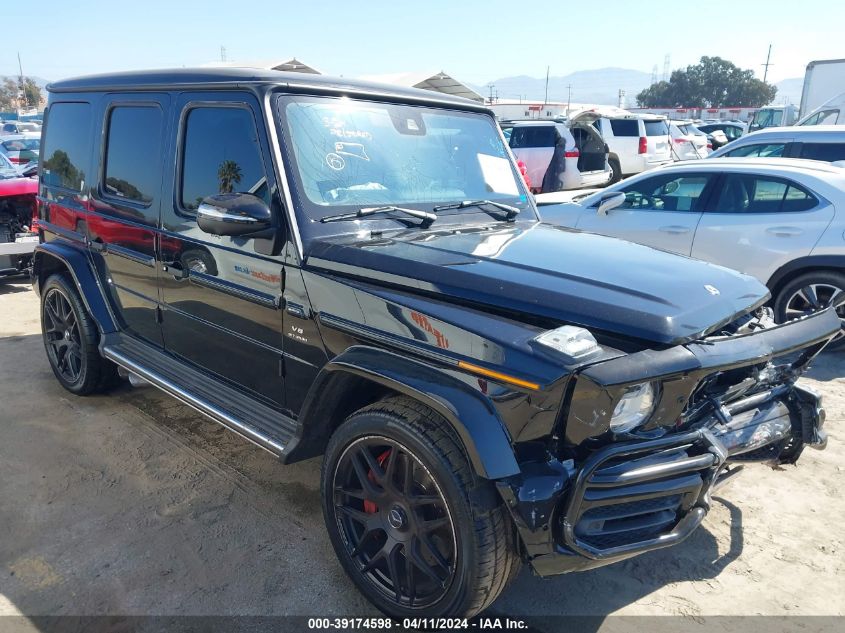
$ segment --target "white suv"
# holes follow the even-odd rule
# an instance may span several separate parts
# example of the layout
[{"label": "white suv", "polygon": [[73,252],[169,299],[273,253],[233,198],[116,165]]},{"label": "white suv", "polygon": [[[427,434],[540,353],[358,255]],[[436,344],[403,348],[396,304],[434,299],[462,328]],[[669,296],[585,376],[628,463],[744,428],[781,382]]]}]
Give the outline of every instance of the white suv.
[{"label": "white suv", "polygon": [[541,195],[538,199],[541,217],[547,222],[633,241],[726,266],[757,277],[771,289],[776,319],[782,322],[836,301],[840,314],[845,319],[845,303],[839,304],[845,290],[845,168],[821,162],[795,159],[725,158],[717,160],[681,162],[617,183],[604,190],[574,198],[574,203],[545,205]]},{"label": "white suv", "polygon": [[668,123],[665,118],[652,115],[633,114],[617,108],[599,107],[573,113],[570,118],[573,122],[591,120],[592,124],[601,134],[610,149],[608,161],[613,172],[612,184],[623,177],[673,162]]},{"label": "white suv", "polygon": [[525,165],[532,191],[536,193],[548,193],[581,188],[605,186],[611,180],[612,170],[608,163],[608,148],[598,131],[588,124],[574,123],[567,124],[559,121],[550,120],[546,121],[524,121],[502,122],[500,125],[516,159]]}]

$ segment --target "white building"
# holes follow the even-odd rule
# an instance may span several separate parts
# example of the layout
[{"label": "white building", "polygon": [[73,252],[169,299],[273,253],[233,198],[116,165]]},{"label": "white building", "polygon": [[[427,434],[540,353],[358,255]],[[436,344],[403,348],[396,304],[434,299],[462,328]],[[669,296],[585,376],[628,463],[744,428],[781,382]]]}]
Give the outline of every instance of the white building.
[{"label": "white building", "polygon": [[564,102],[550,102],[508,99],[494,99],[493,103],[488,103],[488,107],[493,110],[499,120],[519,120],[528,119],[547,120],[566,117],[568,113],[592,107],[593,104],[568,103]]}]

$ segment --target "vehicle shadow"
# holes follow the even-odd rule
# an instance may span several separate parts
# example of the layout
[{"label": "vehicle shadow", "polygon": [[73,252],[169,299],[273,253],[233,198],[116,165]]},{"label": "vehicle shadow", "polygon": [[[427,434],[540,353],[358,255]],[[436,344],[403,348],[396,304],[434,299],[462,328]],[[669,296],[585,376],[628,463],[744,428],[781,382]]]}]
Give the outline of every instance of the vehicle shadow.
[{"label": "vehicle shadow", "polygon": [[[486,614],[492,617],[524,618],[534,631],[548,631],[559,630],[592,632],[598,630],[606,617],[668,585],[681,582],[718,583],[718,576],[741,556],[744,546],[742,512],[736,505],[721,497],[713,497],[714,511],[720,506],[728,512],[730,541],[727,551],[720,553],[716,537],[705,527],[699,528],[682,544],[646,554],[602,568],[545,579],[533,576],[527,568]],[[680,596],[674,601],[654,605],[654,615],[688,615],[695,607]]]},{"label": "vehicle shadow", "polygon": [[806,375],[809,378],[822,382],[828,382],[845,377],[845,347],[837,349],[825,350],[815,359]]},{"label": "vehicle shadow", "polygon": [[14,279],[13,281],[5,280],[0,280],[0,296],[7,294],[14,294],[24,292],[31,291],[31,286],[25,282]]}]

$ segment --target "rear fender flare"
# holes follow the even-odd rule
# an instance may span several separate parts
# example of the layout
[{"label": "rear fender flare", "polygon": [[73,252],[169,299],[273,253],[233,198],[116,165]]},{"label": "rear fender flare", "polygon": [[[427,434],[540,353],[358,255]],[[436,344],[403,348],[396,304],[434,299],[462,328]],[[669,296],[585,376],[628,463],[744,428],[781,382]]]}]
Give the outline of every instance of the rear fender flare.
[{"label": "rear fender flare", "polygon": [[477,476],[492,480],[517,475],[520,471],[509,436],[491,401],[468,385],[433,366],[377,348],[366,346],[353,346],[325,365],[311,387],[300,416],[300,433],[305,434],[332,431],[324,428],[321,422],[325,417],[320,410],[323,389],[335,372],[346,372],[364,378],[396,392],[406,395],[428,406],[446,419],[458,435]]},{"label": "rear fender flare", "polygon": [[86,307],[94,319],[101,334],[107,334],[118,330],[115,320],[107,302],[102,288],[89,260],[86,251],[70,244],[54,241],[38,245],[33,256],[33,283],[40,294],[42,284],[50,273],[60,269],[66,270],[72,277]]}]

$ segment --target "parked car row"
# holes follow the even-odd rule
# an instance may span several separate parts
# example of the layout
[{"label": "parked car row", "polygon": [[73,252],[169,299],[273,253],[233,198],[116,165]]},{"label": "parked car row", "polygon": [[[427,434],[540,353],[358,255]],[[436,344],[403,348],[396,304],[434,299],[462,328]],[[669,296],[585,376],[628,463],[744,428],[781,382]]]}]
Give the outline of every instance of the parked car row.
[{"label": "parked car row", "polygon": [[[573,113],[565,120],[531,121],[508,121],[499,123],[516,159],[525,165],[534,193],[545,193],[589,187],[596,187],[619,181],[622,177],[673,162],[680,153],[672,147],[670,125],[665,119],[646,115],[633,115],[617,108],[594,108]],[[689,139],[691,151],[703,143]]]}]

